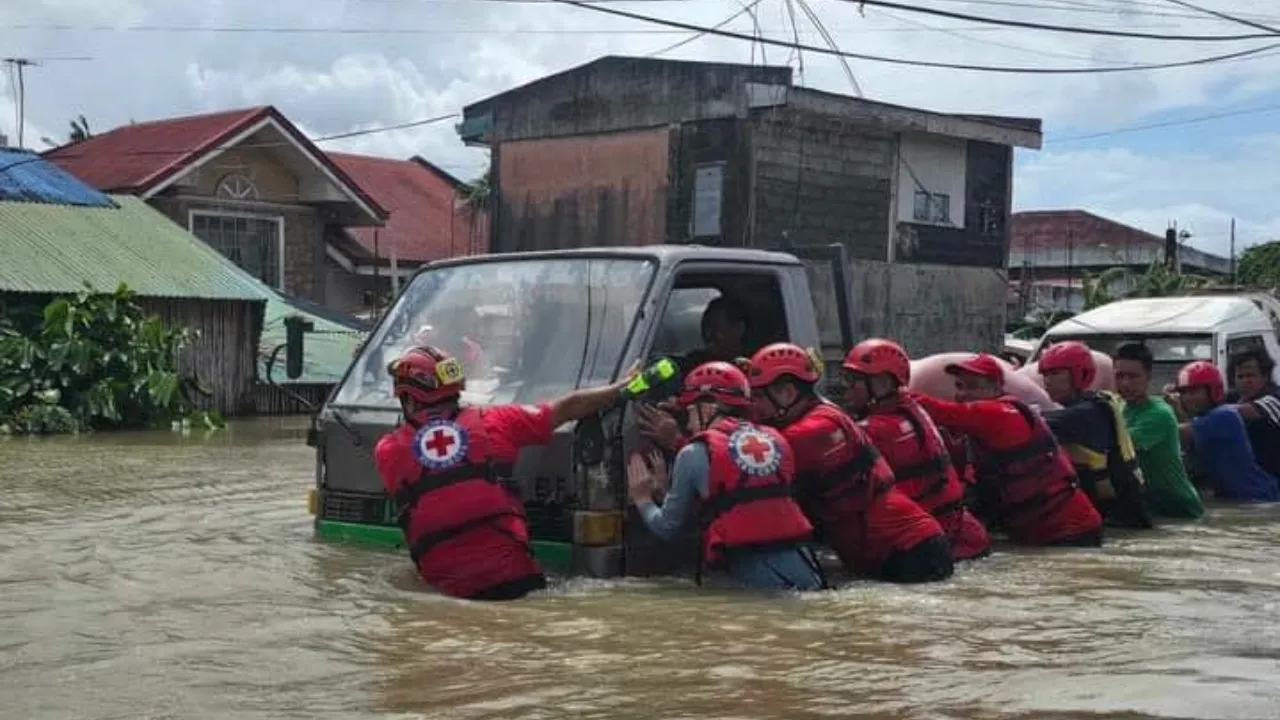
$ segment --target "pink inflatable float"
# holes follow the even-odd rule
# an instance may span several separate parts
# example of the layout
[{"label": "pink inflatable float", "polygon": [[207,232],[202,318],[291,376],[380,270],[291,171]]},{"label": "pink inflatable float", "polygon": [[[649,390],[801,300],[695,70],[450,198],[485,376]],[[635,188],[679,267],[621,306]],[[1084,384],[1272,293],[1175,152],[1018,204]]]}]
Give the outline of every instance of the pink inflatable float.
[{"label": "pink inflatable float", "polygon": [[[972,357],[973,353],[963,352],[937,354],[912,361],[909,390],[946,400],[955,400],[954,379],[944,371],[947,366]],[[1004,385],[1007,392],[1033,407],[1041,409],[1051,409],[1059,407],[1051,401],[1043,389],[1030,376],[1022,375],[1008,363],[1000,361],[1006,372]]]},{"label": "pink inflatable float", "polygon": [[[1089,389],[1114,391],[1114,371],[1111,358],[1103,353],[1091,350],[1098,372],[1094,382]],[[1044,388],[1043,377],[1038,370],[1038,362],[1032,362],[1017,370],[1015,372],[1030,379],[1038,386]]]}]

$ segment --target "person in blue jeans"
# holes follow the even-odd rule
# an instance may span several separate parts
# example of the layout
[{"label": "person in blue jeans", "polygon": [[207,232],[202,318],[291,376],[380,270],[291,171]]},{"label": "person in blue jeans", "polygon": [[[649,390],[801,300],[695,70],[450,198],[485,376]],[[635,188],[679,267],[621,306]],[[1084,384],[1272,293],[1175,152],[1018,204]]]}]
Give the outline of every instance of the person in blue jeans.
[{"label": "person in blue jeans", "polygon": [[751,404],[747,377],[733,364],[712,361],[699,366],[687,374],[675,403],[687,413],[687,426],[693,437],[677,454],[671,468],[669,488],[660,504],[654,498],[667,486],[668,472],[661,453],[634,453],[628,462],[628,490],[644,522],[655,535],[667,541],[677,538],[696,510],[700,529],[701,568],[725,571],[735,582],[754,589],[810,591],[827,587],[819,563],[809,544],[814,530],[792,495],[795,463],[791,447],[778,431],[745,420]]},{"label": "person in blue jeans", "polygon": [[1208,479],[1216,497],[1221,499],[1248,502],[1280,502],[1280,481],[1262,468],[1256,460],[1245,425],[1237,406],[1224,404],[1225,384],[1221,371],[1211,362],[1198,361],[1190,363],[1179,370],[1176,385],[1176,398],[1189,420],[1179,426],[1184,445],[1190,448],[1199,470]]}]

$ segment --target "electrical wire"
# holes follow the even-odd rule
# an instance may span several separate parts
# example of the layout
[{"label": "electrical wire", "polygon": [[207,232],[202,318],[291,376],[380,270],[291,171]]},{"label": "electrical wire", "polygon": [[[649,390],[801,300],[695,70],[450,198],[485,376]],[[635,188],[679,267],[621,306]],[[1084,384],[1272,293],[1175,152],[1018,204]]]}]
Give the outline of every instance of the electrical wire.
[{"label": "electrical wire", "polygon": [[[248,143],[210,147],[202,146],[186,148],[173,148],[150,150],[121,151],[113,154],[119,156],[146,156],[150,155],[169,156],[208,152],[221,151],[233,148],[244,149],[287,147],[294,143],[287,141]],[[425,126],[458,117],[458,113],[450,114],[427,119],[336,134],[308,139],[313,143],[318,143],[395,131]],[[4,173],[13,169],[24,165],[48,160],[44,154],[33,154],[32,157],[21,159],[0,167],[0,173]],[[83,152],[65,152],[58,155],[62,159],[71,159],[85,156]],[[110,133],[92,136],[88,141],[61,147],[66,148],[91,143],[94,138],[104,136]]]},{"label": "electrical wire", "polygon": [[1272,27],[1250,20],[1218,11],[1201,7],[1182,0],[1166,0],[1166,2],[1212,16],[1223,20],[1266,31],[1269,35],[1274,36],[1280,35],[1280,29]]},{"label": "electrical wire", "polygon": [[[645,56],[650,58],[659,56],[679,48],[696,41],[706,36],[707,32],[698,32],[685,39],[647,54]],[[718,30],[728,25],[740,17],[745,14],[749,14],[764,0],[754,0],[750,5],[746,5],[740,10],[709,29],[713,30]]]},{"label": "electrical wire", "polygon": [[1242,51],[1175,62],[1134,65],[1078,68],[1061,68],[994,66],[915,60],[835,50],[826,47],[790,42],[768,38],[757,38],[741,33],[714,29],[689,23],[665,19],[574,0],[552,0],[559,3],[595,12],[712,35],[766,44],[824,55],[906,66],[1008,74],[1061,75],[1099,74],[1157,70],[1204,65],[1256,55],[1280,47],[1280,43],[1274,43]]},{"label": "electrical wire", "polygon": [[1121,66],[1129,66],[1140,63],[1101,60],[1078,54],[1051,52],[1003,42],[972,37],[961,32],[950,29],[924,23],[907,18],[890,11],[882,11],[883,15],[897,21],[920,29],[947,35],[973,43],[1003,48],[1046,57],[1077,60],[1105,62],[1112,65]]},{"label": "electrical wire", "polygon": [[1116,128],[1111,130],[1060,138],[1046,139],[1045,145],[1094,139],[1149,130],[1190,125],[1220,119],[1272,112],[1280,112],[1280,104],[1270,105],[1222,112],[1175,120],[1166,121]]},{"label": "electrical wire", "polygon": [[1140,33],[1129,31],[1089,28],[1014,20],[1008,20],[986,16],[981,16],[895,2],[891,0],[840,0],[843,2],[865,6],[888,8],[908,12],[1015,28],[1047,31],[1054,32],[1137,39],[1188,42],[1230,42],[1274,38],[1277,32],[1248,34],[1226,35],[1177,35],[1162,33]]}]

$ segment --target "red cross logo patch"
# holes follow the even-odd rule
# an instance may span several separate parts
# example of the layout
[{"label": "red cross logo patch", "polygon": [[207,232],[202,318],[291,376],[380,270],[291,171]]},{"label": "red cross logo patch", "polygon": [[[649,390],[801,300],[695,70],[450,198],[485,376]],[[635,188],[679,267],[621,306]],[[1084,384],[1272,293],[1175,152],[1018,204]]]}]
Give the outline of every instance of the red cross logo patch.
[{"label": "red cross logo patch", "polygon": [[730,436],[728,445],[732,460],[738,468],[749,475],[760,477],[770,475],[776,472],[782,460],[781,450],[773,437],[757,429],[747,426],[738,429]]},{"label": "red cross logo patch", "polygon": [[466,459],[468,444],[468,435],[465,429],[450,420],[444,419],[437,419],[427,423],[415,433],[413,447],[416,457],[423,466],[431,470],[444,470],[460,465]]}]

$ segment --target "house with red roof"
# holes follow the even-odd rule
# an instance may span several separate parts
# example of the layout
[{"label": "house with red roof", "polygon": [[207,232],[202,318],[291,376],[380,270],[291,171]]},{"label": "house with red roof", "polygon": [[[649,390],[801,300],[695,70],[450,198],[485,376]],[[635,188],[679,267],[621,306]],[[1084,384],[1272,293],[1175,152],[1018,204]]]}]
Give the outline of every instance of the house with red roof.
[{"label": "house with red roof", "polygon": [[49,150],[42,156],[100,191],[138,196],[260,280],[285,293],[346,312],[358,312],[391,290],[390,273],[393,262],[402,276],[428,260],[478,251],[484,234],[476,231],[467,209],[454,207],[464,184],[423,160],[387,160],[323,152],[274,107],[265,106],[124,125],[87,139]]},{"label": "house with red roof", "polygon": [[[1011,317],[1036,309],[1079,312],[1084,306],[1083,280],[1086,273],[1095,276],[1113,267],[1125,267],[1139,274],[1166,257],[1166,238],[1084,210],[1073,209],[1014,212],[1007,270],[1014,296],[1010,298]],[[1209,276],[1224,276],[1230,274],[1230,260],[1183,244],[1186,238],[1179,238],[1175,257],[1182,271]],[[1118,278],[1109,290],[1112,294],[1130,291],[1133,277]]]},{"label": "house with red roof", "polygon": [[466,202],[467,184],[421,157],[404,160],[331,152],[328,157],[391,214],[382,227],[350,227],[335,229],[328,238],[327,305],[354,313],[368,306],[370,297],[387,296],[393,289],[392,276],[398,281],[405,279],[425,263],[440,259],[488,252],[488,215]]}]

